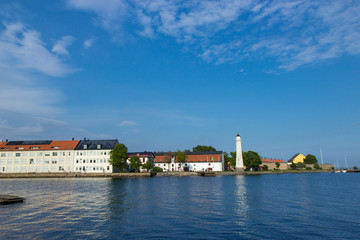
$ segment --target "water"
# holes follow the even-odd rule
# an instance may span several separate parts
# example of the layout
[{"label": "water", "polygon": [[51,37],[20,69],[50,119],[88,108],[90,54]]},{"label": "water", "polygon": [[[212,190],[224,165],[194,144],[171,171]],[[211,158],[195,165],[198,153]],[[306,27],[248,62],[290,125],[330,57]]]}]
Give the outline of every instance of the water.
[{"label": "water", "polygon": [[26,202],[13,205],[0,206],[0,239],[165,239],[290,239],[360,239],[360,174],[322,174],[298,174],[247,176],[185,177],[162,177],[131,179],[0,179],[0,194],[10,194],[26,197]]}]

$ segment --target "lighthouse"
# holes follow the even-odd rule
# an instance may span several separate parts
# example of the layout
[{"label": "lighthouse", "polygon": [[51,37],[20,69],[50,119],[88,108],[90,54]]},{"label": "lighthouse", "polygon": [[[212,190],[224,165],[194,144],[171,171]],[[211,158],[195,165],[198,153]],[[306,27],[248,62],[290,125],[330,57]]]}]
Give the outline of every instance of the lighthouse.
[{"label": "lighthouse", "polygon": [[244,170],[243,158],[242,153],[241,138],[239,134],[237,134],[236,139],[236,165],[235,167],[236,171],[241,172],[245,171]]}]

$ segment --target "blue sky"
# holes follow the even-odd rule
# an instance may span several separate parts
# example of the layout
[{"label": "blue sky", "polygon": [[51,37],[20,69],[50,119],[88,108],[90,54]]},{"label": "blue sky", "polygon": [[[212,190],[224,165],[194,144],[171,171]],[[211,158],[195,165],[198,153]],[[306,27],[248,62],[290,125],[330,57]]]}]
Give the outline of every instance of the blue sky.
[{"label": "blue sky", "polygon": [[360,1],[245,1],[109,0],[81,0],[38,1],[1,1],[0,6],[0,133],[2,139],[53,139],[62,140],[86,137],[92,139],[117,138],[128,146],[130,151],[161,151],[191,149],[197,145],[211,145],[226,152],[235,151],[235,137],[238,132],[242,136],[244,150],[255,150],[262,156],[287,160],[296,153],[313,154],[319,158],[321,148],[326,162],[344,165],[345,154],[350,166],[360,165],[360,113],[359,109],[360,71]]}]

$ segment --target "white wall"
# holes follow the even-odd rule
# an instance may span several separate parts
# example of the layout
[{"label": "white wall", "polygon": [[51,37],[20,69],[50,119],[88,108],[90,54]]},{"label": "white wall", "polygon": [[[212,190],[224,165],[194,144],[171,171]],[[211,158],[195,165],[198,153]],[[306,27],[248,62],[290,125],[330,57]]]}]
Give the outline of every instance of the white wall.
[{"label": "white wall", "polygon": [[69,172],[73,171],[74,155],[74,150],[58,150],[60,151],[50,150],[46,151],[42,150],[38,151],[35,150],[31,151],[0,151],[0,172],[9,173],[18,173],[41,172]]}]

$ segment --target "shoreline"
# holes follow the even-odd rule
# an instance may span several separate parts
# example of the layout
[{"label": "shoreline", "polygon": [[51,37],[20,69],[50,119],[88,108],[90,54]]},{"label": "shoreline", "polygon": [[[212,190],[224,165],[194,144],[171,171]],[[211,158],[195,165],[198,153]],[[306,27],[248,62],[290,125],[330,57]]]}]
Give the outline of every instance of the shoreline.
[{"label": "shoreline", "polygon": [[[156,177],[154,176],[163,177],[179,177],[194,176],[198,176],[198,172],[163,172],[157,173],[146,172],[142,173],[0,173],[0,179],[19,178],[133,178]],[[238,175],[249,176],[258,175],[281,174],[290,174],[313,173],[330,173],[334,171],[326,170],[318,170],[306,171],[308,170],[300,171],[293,171],[286,170],[282,171],[257,171],[251,172],[247,171],[242,173],[230,171],[215,172],[214,176]]]}]

